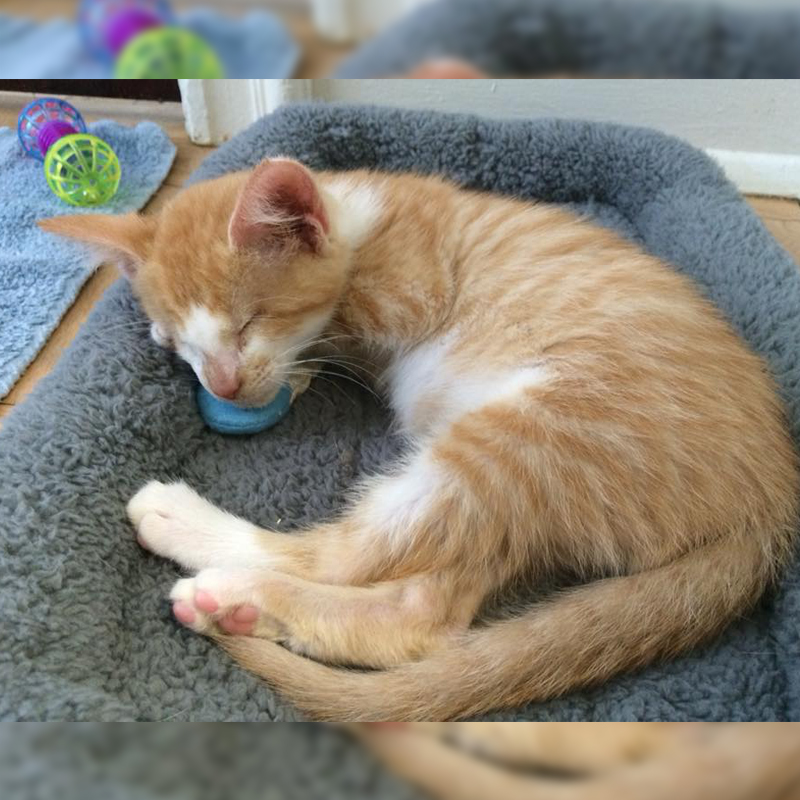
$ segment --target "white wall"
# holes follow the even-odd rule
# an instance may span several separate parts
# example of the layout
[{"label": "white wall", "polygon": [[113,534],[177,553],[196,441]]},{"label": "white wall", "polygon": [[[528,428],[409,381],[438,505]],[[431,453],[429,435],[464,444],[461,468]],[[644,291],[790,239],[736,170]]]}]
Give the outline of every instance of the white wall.
[{"label": "white wall", "polygon": [[628,80],[490,80],[469,81],[339,80],[269,80],[212,82],[181,81],[189,133],[195,141],[217,144],[282,103],[309,99],[378,104],[444,111],[463,111],[498,118],[529,118],[556,117],[585,119],[651,127],[676,135],[711,153],[744,193],[800,197],[800,81]]},{"label": "white wall", "polygon": [[471,112],[499,118],[536,118],[553,116],[608,121],[653,127],[682,137],[700,147],[769,153],[800,153],[800,81],[760,80],[745,81],[689,80],[499,80],[451,81],[315,80],[315,95],[326,99],[417,108]]},{"label": "white wall", "polygon": [[744,193],[800,197],[800,81],[762,80],[736,81],[702,80],[526,80],[434,81],[314,80],[313,96],[329,100],[380,104],[414,108],[470,112],[498,118],[530,118],[553,117],[585,119],[651,127],[676,135],[709,152]]}]

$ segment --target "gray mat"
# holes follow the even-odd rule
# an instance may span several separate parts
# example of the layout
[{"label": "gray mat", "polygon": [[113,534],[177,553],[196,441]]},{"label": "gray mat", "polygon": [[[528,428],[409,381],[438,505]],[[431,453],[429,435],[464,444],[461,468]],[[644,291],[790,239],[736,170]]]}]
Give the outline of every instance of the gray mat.
[{"label": "gray mat", "polygon": [[731,8],[711,0],[696,2],[605,0],[442,0],[420,8],[359,49],[337,69],[336,78],[377,77],[405,73],[426,59],[444,56],[466,59],[493,76],[519,76],[558,73],[615,77],[800,78],[800,10],[774,7],[766,0],[758,8]]},{"label": "gray mat", "polygon": [[[237,668],[217,647],[175,624],[165,599],[177,568],[140,550],[124,515],[126,501],[146,480],[183,478],[214,501],[257,522],[283,529],[322,519],[340,507],[344,492],[362,472],[379,468],[399,447],[386,433],[387,418],[366,393],[346,382],[303,397],[280,427],[250,439],[228,439],[205,430],[195,408],[191,372],[129,323],[142,317],[124,282],[110,290],[54,373],[9,417],[0,433],[0,717],[35,719],[294,719],[296,714],[262,683]],[[265,155],[290,154],[317,168],[371,167],[445,174],[467,186],[575,205],[640,242],[694,278],[756,350],[766,356],[782,387],[795,439],[800,435],[800,271],[708,157],[680,141],[648,130],[566,121],[498,122],[473,117],[366,108],[297,105],[267,117],[214,153],[194,177],[194,181],[252,165]],[[796,565],[778,590],[716,642],[678,660],[617,679],[600,688],[498,716],[531,719],[800,719],[800,570]]]},{"label": "gray mat", "polygon": [[0,796],[5,800],[377,800],[422,800],[420,795],[391,776],[342,731],[313,724],[279,725],[199,725],[176,723],[145,725],[123,725],[46,723],[37,725],[0,725]]}]

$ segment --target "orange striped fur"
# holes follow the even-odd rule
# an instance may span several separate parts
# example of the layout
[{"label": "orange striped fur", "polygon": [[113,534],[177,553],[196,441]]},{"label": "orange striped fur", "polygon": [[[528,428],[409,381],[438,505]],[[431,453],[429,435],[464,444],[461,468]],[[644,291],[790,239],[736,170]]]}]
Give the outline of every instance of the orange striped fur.
[{"label": "orange striped fur", "polygon": [[[330,719],[446,719],[553,696],[685,650],[715,634],[754,603],[789,557],[797,518],[798,466],[773,382],[761,362],[687,279],[609,230],[555,207],[463,190],[439,178],[371,173],[311,173],[295,162],[272,159],[257,168],[186,189],[157,218],[76,216],[45,221],[45,229],[100,245],[123,260],[161,343],[176,347],[211,391],[229,392],[240,405],[265,404],[285,381],[304,391],[316,366],[330,360],[374,375],[413,444],[406,460],[385,476],[368,480],[340,518],[292,537],[265,531],[210,506],[184,485],[149,484],[130,503],[129,514],[146,546],[196,573],[173,589],[176,614],[184,624],[218,639],[233,655],[316,717]],[[513,584],[540,582],[557,573],[586,584],[503,620],[476,626],[483,604]],[[378,668],[366,673],[337,669],[342,663]]]},{"label": "orange striped fur", "polygon": [[350,725],[348,729],[400,777],[417,785],[429,797],[441,800],[665,800],[798,800],[800,796],[800,723],[761,723],[613,723],[459,722],[455,723],[416,723],[410,726]]}]

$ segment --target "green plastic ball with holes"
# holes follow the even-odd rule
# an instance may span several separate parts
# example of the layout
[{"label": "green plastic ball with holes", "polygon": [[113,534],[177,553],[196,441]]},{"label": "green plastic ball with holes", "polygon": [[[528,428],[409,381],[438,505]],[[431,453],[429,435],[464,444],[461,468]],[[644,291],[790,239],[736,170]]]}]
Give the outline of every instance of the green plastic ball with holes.
[{"label": "green plastic ball with holes", "polygon": [[188,30],[176,27],[166,26],[151,29],[137,36],[127,45],[118,58],[115,71],[115,79],[169,79],[184,78],[219,79],[224,77],[223,68],[214,50],[200,37]]},{"label": "green plastic ball with holes", "polygon": [[121,177],[121,169],[118,157],[107,143],[97,137],[87,133],[77,133],[62,137],[48,149],[44,165],[46,180],[51,189],[59,198],[75,206],[94,206],[104,204],[114,196],[118,189]]}]

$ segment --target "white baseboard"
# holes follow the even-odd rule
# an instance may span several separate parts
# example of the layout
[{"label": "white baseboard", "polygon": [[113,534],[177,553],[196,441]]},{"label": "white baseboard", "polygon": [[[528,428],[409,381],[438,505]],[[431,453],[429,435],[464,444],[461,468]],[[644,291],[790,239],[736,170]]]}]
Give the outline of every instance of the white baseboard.
[{"label": "white baseboard", "polygon": [[771,153],[747,152],[713,149],[705,151],[723,168],[727,176],[743,194],[751,194],[771,196],[800,198],[800,155]]},{"label": "white baseboard", "polygon": [[205,145],[219,145],[257,120],[285,103],[312,99],[312,82],[304,79],[226,80],[183,79],[179,81],[187,133],[194,143]]}]

